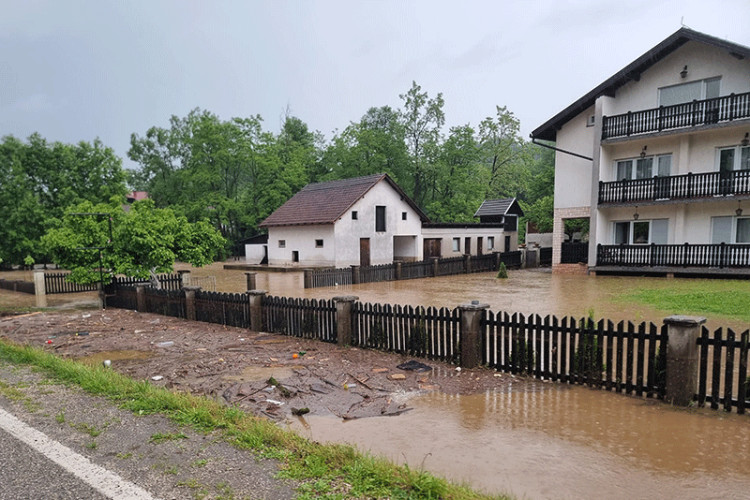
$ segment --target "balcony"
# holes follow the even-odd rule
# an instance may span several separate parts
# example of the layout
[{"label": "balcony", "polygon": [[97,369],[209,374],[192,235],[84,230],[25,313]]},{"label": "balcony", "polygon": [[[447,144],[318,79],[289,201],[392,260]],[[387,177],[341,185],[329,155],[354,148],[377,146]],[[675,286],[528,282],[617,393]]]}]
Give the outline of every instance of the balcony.
[{"label": "balcony", "polygon": [[597,245],[597,267],[614,266],[636,268],[704,268],[727,269],[750,268],[750,245],[746,244],[687,244],[615,245]]},{"label": "balcony", "polygon": [[614,138],[631,136],[720,123],[750,118],[750,92],[739,94],[732,94],[727,96],[656,108],[612,116],[603,116],[602,140]]},{"label": "balcony", "polygon": [[616,181],[599,183],[599,194],[598,201],[600,205],[672,200],[685,200],[698,198],[737,195],[750,195],[750,170],[739,170],[735,171],[701,173],[695,174],[691,173],[680,175]]}]

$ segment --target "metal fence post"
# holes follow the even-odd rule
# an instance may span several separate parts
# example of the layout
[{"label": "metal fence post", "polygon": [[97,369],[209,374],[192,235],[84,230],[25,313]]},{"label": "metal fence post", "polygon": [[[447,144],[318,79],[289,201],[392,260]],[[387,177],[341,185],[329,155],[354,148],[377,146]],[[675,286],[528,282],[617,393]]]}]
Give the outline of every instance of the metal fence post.
[{"label": "metal fence post", "polygon": [[353,318],[352,311],[354,302],[359,299],[357,296],[340,296],[332,298],[336,306],[336,321],[337,343],[344,346],[351,345]]},{"label": "metal fence post", "polygon": [[185,293],[185,307],[186,319],[192,321],[196,320],[195,293],[202,288],[198,286],[184,286],[183,289]]},{"label": "metal fence post", "polygon": [[699,351],[697,342],[702,326],[706,321],[705,317],[674,315],[663,319],[668,328],[665,400],[673,405],[688,406],[692,401],[697,389],[699,362]]},{"label": "metal fence post", "polygon": [[254,290],[257,288],[256,283],[256,274],[258,273],[252,272],[245,272],[246,276],[246,289],[249,290]]},{"label": "metal fence post", "polygon": [[146,312],[146,303],[145,290],[148,285],[146,284],[136,284],[136,310],[139,312]]},{"label": "metal fence post", "polygon": [[481,347],[482,343],[482,334],[481,321],[484,315],[485,310],[489,308],[489,304],[481,304],[476,300],[471,303],[459,306],[461,313],[460,361],[460,366],[464,368],[473,368],[479,365],[482,359]]},{"label": "metal fence post", "polygon": [[44,270],[34,270],[33,278],[34,276],[35,299],[36,307],[47,307],[46,291],[45,284]]},{"label": "metal fence post", "polygon": [[248,290],[247,293],[249,299],[250,329],[255,332],[263,332],[263,302],[267,292],[266,290]]}]

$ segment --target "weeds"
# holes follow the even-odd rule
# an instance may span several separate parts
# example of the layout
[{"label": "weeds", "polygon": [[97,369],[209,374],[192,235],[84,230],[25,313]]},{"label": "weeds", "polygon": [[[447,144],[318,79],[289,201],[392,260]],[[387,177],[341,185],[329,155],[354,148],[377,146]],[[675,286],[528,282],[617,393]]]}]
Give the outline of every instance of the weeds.
[{"label": "weeds", "polygon": [[159,444],[165,441],[171,441],[181,439],[188,439],[188,436],[182,433],[157,433],[150,436],[149,442],[155,444]]},{"label": "weeds", "polygon": [[64,410],[61,409],[56,415],[55,418],[56,421],[61,424],[65,423],[66,420]]}]

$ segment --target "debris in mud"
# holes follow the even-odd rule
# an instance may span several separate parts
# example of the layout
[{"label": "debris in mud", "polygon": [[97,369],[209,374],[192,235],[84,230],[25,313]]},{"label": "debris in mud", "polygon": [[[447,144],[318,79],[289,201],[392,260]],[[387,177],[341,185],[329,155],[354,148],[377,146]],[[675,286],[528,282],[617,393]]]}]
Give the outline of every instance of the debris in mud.
[{"label": "debris in mud", "polygon": [[419,362],[415,360],[410,360],[410,361],[397,365],[397,368],[403,370],[407,371],[424,372],[431,371],[433,368],[423,363]]},{"label": "debris in mud", "polygon": [[406,378],[407,377],[403,374],[392,374],[387,377],[391,380],[405,380]]},{"label": "debris in mud", "polygon": [[283,397],[288,398],[292,397],[292,392],[277,381],[274,377],[270,377],[267,381],[267,384],[277,388]]},{"label": "debris in mud", "polygon": [[310,412],[309,408],[305,407],[306,408],[296,408],[292,407],[291,409],[292,415],[297,416],[301,416],[310,413]]}]

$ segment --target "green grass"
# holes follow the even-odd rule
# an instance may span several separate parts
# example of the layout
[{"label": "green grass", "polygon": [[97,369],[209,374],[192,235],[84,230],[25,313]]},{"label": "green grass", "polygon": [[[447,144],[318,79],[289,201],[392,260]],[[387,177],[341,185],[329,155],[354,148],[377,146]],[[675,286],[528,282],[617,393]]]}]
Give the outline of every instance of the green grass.
[{"label": "green grass", "polygon": [[157,444],[161,443],[165,441],[171,441],[181,439],[188,439],[188,436],[182,433],[155,433],[150,437],[149,442],[152,443]]},{"label": "green grass", "polygon": [[[352,446],[314,443],[292,432],[280,428],[271,422],[246,414],[237,408],[226,407],[212,400],[183,393],[172,392],[143,381],[137,381],[97,366],[93,367],[57,357],[40,349],[0,340],[0,359],[11,363],[34,366],[53,379],[79,386],[88,393],[107,397],[121,406],[137,414],[163,414],[177,424],[191,427],[200,432],[217,432],[237,447],[250,450],[262,456],[279,460],[281,464],[280,476],[301,482],[300,498],[326,497],[333,498],[389,498],[398,499],[425,498],[458,499],[509,498],[501,496],[489,496],[424,472],[401,466],[356,450]],[[226,499],[229,492],[221,492]]]},{"label": "green grass", "polygon": [[647,305],[670,314],[679,314],[709,316],[713,317],[720,316],[726,318],[750,322],[750,282],[734,280],[688,280],[676,279],[652,288],[640,288],[621,294],[617,300]]}]

